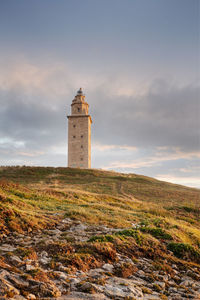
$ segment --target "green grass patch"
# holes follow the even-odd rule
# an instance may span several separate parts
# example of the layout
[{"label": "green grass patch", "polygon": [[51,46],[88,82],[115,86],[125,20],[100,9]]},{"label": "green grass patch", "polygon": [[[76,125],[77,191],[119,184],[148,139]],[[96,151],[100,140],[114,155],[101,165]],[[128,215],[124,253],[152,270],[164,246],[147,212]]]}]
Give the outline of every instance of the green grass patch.
[{"label": "green grass patch", "polygon": [[111,235],[100,235],[98,236],[93,236],[87,241],[90,242],[113,242],[115,238]]},{"label": "green grass patch", "polygon": [[196,249],[192,246],[188,244],[180,243],[176,243],[173,242],[169,243],[167,247],[168,249],[169,250],[173,252],[175,256],[179,258],[184,259],[195,261],[198,263],[200,263],[200,251]]},{"label": "green grass patch", "polygon": [[160,239],[168,240],[172,240],[174,238],[171,235],[161,228],[155,228],[145,227],[141,227],[140,230],[141,231],[145,233],[149,233],[150,234],[154,237]]}]

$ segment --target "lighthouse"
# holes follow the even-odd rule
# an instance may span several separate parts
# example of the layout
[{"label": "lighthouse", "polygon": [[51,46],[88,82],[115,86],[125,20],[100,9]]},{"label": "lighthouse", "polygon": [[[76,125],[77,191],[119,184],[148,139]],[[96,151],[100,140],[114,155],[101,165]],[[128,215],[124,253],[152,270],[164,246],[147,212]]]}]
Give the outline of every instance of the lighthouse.
[{"label": "lighthouse", "polygon": [[71,115],[67,115],[68,121],[68,167],[77,168],[91,168],[91,127],[92,121],[91,117],[88,113],[89,104],[85,100],[85,96],[83,93],[82,88],[80,88],[72,102],[71,107]]}]

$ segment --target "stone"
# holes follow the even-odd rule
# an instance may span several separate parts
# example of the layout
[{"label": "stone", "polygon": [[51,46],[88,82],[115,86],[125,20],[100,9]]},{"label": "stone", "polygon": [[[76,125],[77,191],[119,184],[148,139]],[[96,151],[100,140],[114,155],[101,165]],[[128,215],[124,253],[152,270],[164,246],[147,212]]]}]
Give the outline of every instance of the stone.
[{"label": "stone", "polygon": [[8,244],[4,244],[0,246],[0,250],[3,251],[8,252],[12,252],[17,249],[16,248],[16,247],[11,246],[13,245]]},{"label": "stone", "polygon": [[144,294],[143,300],[160,300],[161,299],[160,296],[153,294]]},{"label": "stone", "polygon": [[36,299],[36,296],[33,294],[28,294],[26,297],[26,299],[32,300]]},{"label": "stone", "polygon": [[53,230],[49,230],[49,234],[52,235],[60,235],[62,233],[59,229],[55,229]]},{"label": "stone", "polygon": [[169,287],[168,291],[169,293],[173,293],[177,292],[177,288],[175,287]]},{"label": "stone", "polygon": [[70,230],[71,231],[84,231],[87,227],[87,226],[81,223],[81,224],[76,225],[71,227]]},{"label": "stone", "polygon": [[48,253],[46,251],[42,251],[40,254],[39,261],[43,264],[45,265],[49,263],[51,259],[52,258],[48,257]]},{"label": "stone", "polygon": [[39,291],[39,294],[44,297],[57,297],[61,296],[61,292],[59,290],[54,284],[53,282],[51,283],[41,283]]},{"label": "stone", "polygon": [[78,286],[79,290],[82,292],[93,294],[93,293],[97,292],[97,290],[95,286],[96,285],[91,284],[93,283],[88,282],[84,282],[82,285],[81,282]]},{"label": "stone", "polygon": [[10,282],[9,282],[5,279],[4,278],[0,278],[0,296],[3,296],[10,292],[14,295],[13,296],[15,295],[19,295],[20,294],[19,290],[10,284]]},{"label": "stone", "polygon": [[95,268],[97,269],[93,269],[89,270],[88,275],[94,278],[97,278],[102,277],[102,273],[104,273],[104,270],[100,268]]},{"label": "stone", "polygon": [[51,258],[45,257],[41,258],[38,260],[44,265],[46,265],[50,262]]},{"label": "stone", "polygon": [[112,264],[106,263],[108,264],[105,264],[101,267],[106,271],[112,273],[113,271],[114,266]]},{"label": "stone", "polygon": [[109,298],[102,293],[94,294],[88,294],[81,292],[75,291],[70,292],[67,296],[58,297],[57,300],[66,300],[64,299],[69,300],[110,300],[110,298]]},{"label": "stone", "polygon": [[187,280],[182,281],[179,285],[179,286],[184,287],[188,287],[189,285],[189,281]]},{"label": "stone", "polygon": [[65,280],[69,277],[63,272],[59,271],[54,271],[54,275],[55,274],[61,279]]},{"label": "stone", "polygon": [[0,279],[3,278],[7,277],[5,276],[11,275],[9,274],[11,273],[6,270],[1,270],[0,273]]},{"label": "stone", "polygon": [[136,275],[140,276],[138,277],[144,278],[145,276],[145,272],[142,270],[138,270],[136,273]]},{"label": "stone", "polygon": [[36,267],[29,264],[26,264],[26,271],[29,271],[37,269],[36,268]]},{"label": "stone", "polygon": [[[169,299],[172,300],[182,300],[183,298],[180,294],[176,293],[172,294],[171,294]],[[187,298],[186,297],[186,299],[187,299]]]},{"label": "stone", "polygon": [[9,258],[12,264],[16,266],[18,266],[22,264],[23,263],[21,259],[17,256],[10,256],[10,258]]},{"label": "stone", "polygon": [[40,253],[40,257],[44,257],[48,256],[48,253],[46,251],[43,251]]},{"label": "stone", "polygon": [[161,286],[160,287],[163,291],[165,288],[165,282],[155,281],[154,284],[155,285]]},{"label": "stone", "polygon": [[29,284],[28,282],[22,279],[21,279],[19,275],[10,274],[6,276],[9,281],[16,287],[20,289],[28,288]]},{"label": "stone", "polygon": [[69,224],[73,221],[69,218],[66,218],[62,220],[62,223],[67,224]]},{"label": "stone", "polygon": [[141,288],[137,286],[129,279],[125,279],[114,277],[110,277],[107,281],[105,285],[101,287],[99,285],[98,287],[100,292],[102,292],[103,291],[107,296],[112,298],[113,297],[119,299],[131,298],[132,297],[138,299],[143,299],[143,294]]}]

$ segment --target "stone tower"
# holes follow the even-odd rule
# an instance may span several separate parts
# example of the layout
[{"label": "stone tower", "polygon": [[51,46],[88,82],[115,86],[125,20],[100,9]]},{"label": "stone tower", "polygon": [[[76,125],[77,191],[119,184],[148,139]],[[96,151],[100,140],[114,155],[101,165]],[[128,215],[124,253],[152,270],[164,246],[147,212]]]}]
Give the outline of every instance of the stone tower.
[{"label": "stone tower", "polygon": [[88,108],[89,106],[87,102],[85,102],[85,96],[80,88],[71,105],[71,115],[67,116],[68,120],[68,167],[81,168],[91,168],[91,126],[92,120],[90,115],[88,115]]}]

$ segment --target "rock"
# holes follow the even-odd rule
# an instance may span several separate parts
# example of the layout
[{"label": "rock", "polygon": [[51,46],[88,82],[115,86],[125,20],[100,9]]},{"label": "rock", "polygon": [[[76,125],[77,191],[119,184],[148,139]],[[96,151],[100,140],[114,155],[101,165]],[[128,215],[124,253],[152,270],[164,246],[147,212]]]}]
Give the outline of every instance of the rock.
[{"label": "rock", "polygon": [[61,292],[59,290],[52,281],[47,283],[41,282],[34,280],[29,280],[29,290],[33,293],[37,295],[37,297],[57,297],[61,296]]},{"label": "rock", "polygon": [[38,260],[44,265],[47,265],[50,261],[52,259],[45,257]]},{"label": "rock", "polygon": [[141,288],[137,286],[129,279],[125,279],[114,277],[112,277],[108,279],[106,284],[103,286],[98,286],[99,292],[103,292],[102,291],[109,297],[119,299],[124,299],[129,297],[131,300],[131,297],[138,299],[143,299],[143,294]]},{"label": "rock", "polygon": [[82,283],[84,284],[79,283],[78,285],[78,289],[82,292],[88,293],[92,294],[97,292],[97,290],[95,286],[96,285],[91,284],[93,283],[87,282]]},{"label": "rock", "polygon": [[175,287],[169,287],[168,292],[171,293],[176,293],[177,292],[177,288]]},{"label": "rock", "polygon": [[173,280],[180,281],[180,277],[176,275],[172,278],[175,279]]},{"label": "rock", "polygon": [[61,296],[61,293],[57,287],[52,283],[41,283],[40,287],[39,294],[44,297],[57,297]]},{"label": "rock", "polygon": [[28,288],[29,284],[28,282],[20,278],[20,277],[21,276],[17,275],[10,274],[6,276],[9,281],[16,287],[20,289]]},{"label": "rock", "polygon": [[170,280],[169,282],[168,280],[168,284],[171,286],[176,286],[176,284],[174,280]]},{"label": "rock", "polygon": [[[68,259],[64,253],[60,253],[55,259],[48,254],[48,245],[63,237],[61,243],[72,243],[87,240],[92,236],[97,235],[113,234],[122,229],[113,229],[103,226],[86,225],[80,222],[76,222],[67,218],[51,230],[46,229],[45,231],[27,236],[16,235],[12,234],[8,236],[5,243],[0,246],[1,254],[0,262],[1,266],[4,270],[0,270],[0,300],[5,298],[2,293],[6,291],[7,295],[11,299],[21,300],[28,299],[56,299],[87,300],[96,300],[113,299],[117,300],[128,299],[146,300],[167,299],[164,294],[165,289],[168,300],[200,299],[200,280],[199,269],[191,265],[183,267],[182,262],[177,262],[177,265],[172,265],[173,271],[168,274],[168,270],[159,270],[155,268],[153,259],[139,257],[132,261],[132,254],[120,249],[120,253],[116,253],[117,259],[114,264],[103,262],[103,257],[99,263],[102,267],[82,272],[80,268],[73,268],[68,263]],[[16,247],[30,248],[40,253],[35,253],[35,259],[31,256],[23,260],[13,254],[6,252],[13,252]],[[39,271],[37,275],[38,280],[29,279],[34,272],[25,272],[41,268],[42,264],[41,275]],[[78,253],[78,242],[73,247],[74,254]],[[171,261],[162,261],[171,267]],[[21,296],[19,292],[23,293],[27,296]],[[116,272],[121,269],[123,272]],[[31,247],[26,246],[31,243]],[[48,263],[52,260],[52,264]]]},{"label": "rock", "polygon": [[172,269],[177,269],[177,265],[173,264],[172,263],[172,267],[171,265]]},{"label": "rock", "polygon": [[48,234],[49,233],[51,235],[60,235],[62,233],[59,229],[55,229],[53,230],[49,230]]},{"label": "rock", "polygon": [[189,281],[187,280],[185,280],[181,282],[179,286],[182,287],[188,287],[189,285]]},{"label": "rock", "polygon": [[62,223],[67,224],[71,224],[72,222],[73,221],[69,218],[66,218],[62,220]]},{"label": "rock", "polygon": [[45,251],[43,251],[40,253],[40,257],[47,257],[48,255],[49,254]]},{"label": "rock", "polygon": [[156,281],[155,280],[154,285],[156,285],[160,286],[161,290],[164,290],[165,288],[165,282]]},{"label": "rock", "polygon": [[[172,294],[171,294],[169,299],[172,300],[182,300],[183,298],[180,294],[176,293]],[[187,299],[187,298],[186,297],[186,299]]]},{"label": "rock", "polygon": [[9,295],[7,294],[12,294],[12,296],[19,295],[20,293],[18,289],[17,289],[13,286],[5,279],[4,278],[0,278],[0,296]]},{"label": "rock", "polygon": [[26,299],[32,300],[37,298],[36,297],[34,294],[29,294],[26,296]]},{"label": "rock", "polygon": [[142,270],[138,270],[136,273],[136,275],[140,276],[138,277],[144,278],[145,276],[145,272]]},{"label": "rock", "polygon": [[46,251],[42,251],[40,254],[39,261],[43,264],[45,265],[49,263],[51,259],[51,258],[48,257],[48,253]]},{"label": "rock", "polygon": [[4,278],[10,274],[9,272],[5,270],[1,270],[0,273],[0,279],[3,278]]},{"label": "rock", "polygon": [[144,296],[143,300],[160,300],[161,299],[159,295],[153,294],[144,294]]},{"label": "rock", "polygon": [[169,276],[168,275],[164,275],[162,279],[163,279],[163,281],[167,282],[169,278]]},{"label": "rock", "polygon": [[17,256],[10,256],[10,258],[9,258],[12,264],[16,266],[18,266],[23,263],[21,259]]},{"label": "rock", "polygon": [[112,264],[106,263],[108,264],[105,264],[101,267],[106,271],[112,273],[113,271],[114,266]]},{"label": "rock", "polygon": [[61,279],[65,280],[69,277],[63,272],[57,271],[54,271],[55,276],[56,275]]},{"label": "rock", "polygon": [[97,269],[93,269],[89,270],[88,275],[94,278],[98,278],[102,276],[102,274],[104,271],[104,270],[100,268],[95,268]]},{"label": "rock", "polygon": [[13,252],[15,249],[16,251],[16,247],[11,246],[13,245],[8,244],[4,244],[0,246],[0,250],[7,252]]},{"label": "rock", "polygon": [[112,297],[119,299],[125,299],[127,297],[133,297],[137,296],[138,299],[143,299],[143,295],[142,294],[140,295],[138,294],[138,290],[135,288],[131,287],[115,286],[106,284],[104,288],[104,291],[107,296]]},{"label": "rock", "polygon": [[66,300],[64,299],[69,300],[110,300],[110,298],[106,297],[103,293],[93,294],[92,295],[81,292],[73,291],[71,293],[66,296],[63,296],[56,299],[59,300]]},{"label": "rock", "polygon": [[72,226],[70,229],[71,232],[75,231],[76,232],[81,231],[81,232],[86,230],[87,228],[87,226],[81,223],[80,224]]},{"label": "rock", "polygon": [[26,264],[26,271],[29,271],[37,269],[36,268],[36,267],[29,264]]}]

